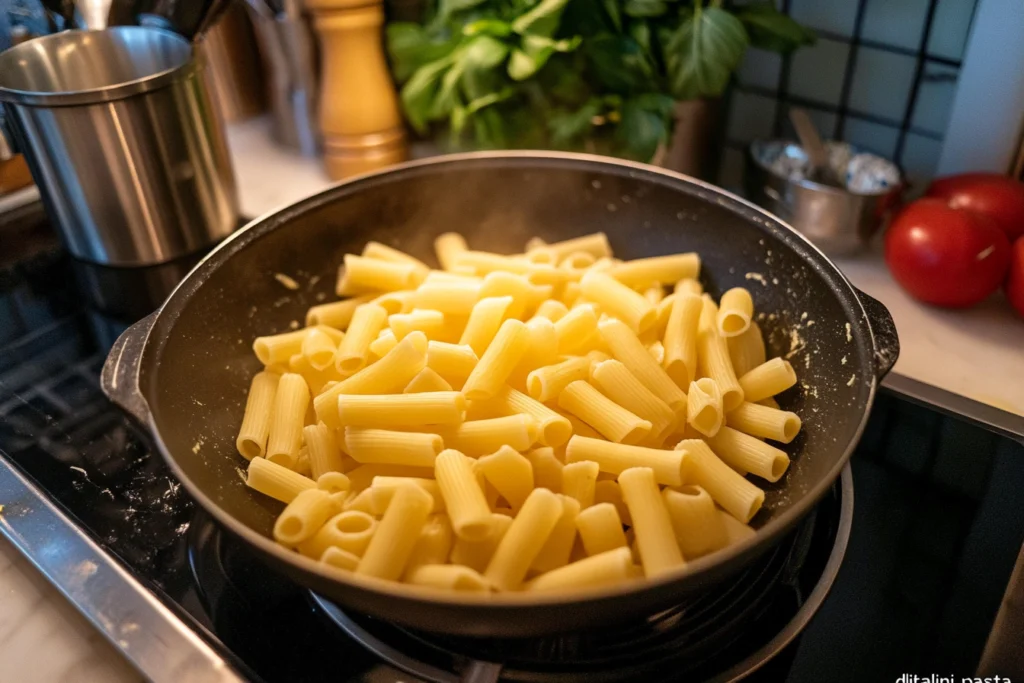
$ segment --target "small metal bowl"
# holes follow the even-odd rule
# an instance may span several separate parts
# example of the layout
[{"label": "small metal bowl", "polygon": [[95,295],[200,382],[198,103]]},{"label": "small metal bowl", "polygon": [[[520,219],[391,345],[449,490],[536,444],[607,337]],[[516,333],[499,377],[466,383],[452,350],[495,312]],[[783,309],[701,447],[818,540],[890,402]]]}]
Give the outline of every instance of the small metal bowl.
[{"label": "small metal bowl", "polygon": [[[775,214],[811,240],[829,256],[849,255],[863,249],[880,228],[884,227],[900,204],[905,185],[902,174],[896,165],[886,161],[896,173],[896,182],[869,192],[857,192],[821,184],[805,179],[798,172],[795,177],[785,177],[772,169],[772,162],[782,155],[797,162],[804,153],[798,144],[786,140],[754,141],[748,148],[744,180],[745,191],[751,200]],[[853,146],[848,146],[852,156],[863,151]],[[846,178],[846,172],[839,172],[839,178]]]}]

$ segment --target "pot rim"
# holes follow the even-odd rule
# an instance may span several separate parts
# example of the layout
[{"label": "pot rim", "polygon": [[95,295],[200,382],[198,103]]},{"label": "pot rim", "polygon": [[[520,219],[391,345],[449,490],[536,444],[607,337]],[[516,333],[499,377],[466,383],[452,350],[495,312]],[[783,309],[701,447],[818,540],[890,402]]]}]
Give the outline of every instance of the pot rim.
[{"label": "pot rim", "polygon": [[16,105],[43,106],[63,106],[86,105],[115,101],[166,87],[176,81],[185,79],[199,68],[195,49],[189,41],[174,32],[159,28],[139,26],[119,26],[101,30],[70,30],[39,37],[8,49],[0,54],[0,75],[6,71],[21,69],[22,60],[31,59],[32,53],[44,47],[57,47],[84,43],[93,35],[145,33],[160,34],[161,39],[179,43],[187,49],[186,57],[178,64],[138,78],[102,86],[78,90],[56,91],[26,90],[4,86],[0,77],[0,101]]}]

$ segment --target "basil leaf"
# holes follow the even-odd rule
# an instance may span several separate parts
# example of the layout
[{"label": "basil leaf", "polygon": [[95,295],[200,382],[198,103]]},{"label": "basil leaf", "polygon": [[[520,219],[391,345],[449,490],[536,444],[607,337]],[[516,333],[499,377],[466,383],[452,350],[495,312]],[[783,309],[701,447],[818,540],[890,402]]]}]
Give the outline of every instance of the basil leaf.
[{"label": "basil leaf", "polygon": [[439,16],[446,19],[456,12],[464,11],[475,7],[486,1],[484,0],[440,0]]},{"label": "basil leaf", "polygon": [[569,0],[540,0],[542,1],[524,14],[516,18],[512,24],[513,30],[521,35],[529,34],[551,38],[558,27],[562,11]]},{"label": "basil leaf", "polygon": [[400,94],[403,109],[410,124],[416,131],[422,134],[426,132],[427,122],[431,117],[431,113],[437,93],[440,79],[442,74],[450,65],[452,60],[449,56],[426,65],[415,71],[403,87]]},{"label": "basil leaf", "polygon": [[508,45],[488,35],[480,35],[471,39],[464,49],[463,60],[465,67],[480,70],[484,70],[496,67],[504,61],[509,52]]},{"label": "basil leaf", "polygon": [[654,66],[645,52],[633,39],[627,36],[605,33],[589,39],[584,43],[583,49],[590,63],[592,73],[596,80],[606,88],[614,92],[623,93],[643,92],[654,89],[656,79]]},{"label": "basil leaf", "polygon": [[415,70],[433,61],[443,58],[451,52],[455,45],[454,41],[432,37],[421,25],[405,22],[395,22],[387,26],[386,35],[387,47],[395,77],[399,82],[403,82],[410,77]]},{"label": "basil leaf", "polygon": [[717,7],[704,9],[697,7],[670,36],[665,48],[665,60],[669,81],[669,90],[673,97],[680,100],[719,96],[724,90],[732,73],[738,65],[748,44],[748,37],[742,23],[730,13]]},{"label": "basil leaf", "polygon": [[579,109],[573,112],[565,112],[555,113],[550,116],[548,123],[552,143],[558,146],[567,146],[575,140],[584,136],[593,126],[593,119],[603,110],[603,104],[600,98],[594,97],[585,102]]},{"label": "basil leaf", "polygon": [[623,12],[627,15],[633,17],[657,17],[665,14],[668,10],[668,4],[663,0],[626,0],[623,7]]},{"label": "basil leaf", "polygon": [[512,28],[509,23],[498,19],[479,19],[465,25],[462,30],[464,36],[472,36],[482,34],[497,37],[506,37],[512,33]]},{"label": "basil leaf", "polygon": [[751,46],[785,54],[805,45],[814,44],[816,36],[813,31],[804,27],[785,14],[777,10],[771,1],[756,3],[743,7],[736,13],[749,35]]},{"label": "basil leaf", "polygon": [[[621,112],[621,120],[616,130],[616,140],[625,155],[636,160],[646,162],[651,160],[660,144],[668,140],[668,114],[671,110],[672,102],[670,97],[654,94],[646,94],[625,100]],[[668,110],[665,109],[666,99]]]},{"label": "basil leaf", "polygon": [[457,106],[461,104],[459,96],[458,87],[465,68],[465,61],[459,61],[448,70],[441,79],[441,83],[430,109],[430,119],[436,119],[445,118]]},{"label": "basil leaf", "polygon": [[473,100],[465,107],[465,112],[471,115],[488,107],[509,99],[515,95],[515,90],[512,88],[505,88],[498,92],[495,92]]},{"label": "basil leaf", "polygon": [[514,50],[508,66],[508,74],[513,80],[520,81],[527,79],[541,69],[555,52],[566,52],[576,49],[582,40],[579,36],[573,38],[556,41],[540,36],[527,35],[523,37],[522,48]]}]

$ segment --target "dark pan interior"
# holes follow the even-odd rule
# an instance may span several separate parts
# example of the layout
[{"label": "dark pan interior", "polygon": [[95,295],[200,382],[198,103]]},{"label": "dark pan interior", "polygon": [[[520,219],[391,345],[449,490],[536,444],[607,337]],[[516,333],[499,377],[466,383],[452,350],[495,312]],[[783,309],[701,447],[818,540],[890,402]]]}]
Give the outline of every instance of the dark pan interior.
[{"label": "dark pan interior", "polygon": [[[871,332],[852,289],[824,257],[786,227],[755,208],[712,188],[647,170],[583,159],[539,156],[465,158],[409,167],[340,186],[257,223],[216,251],[170,299],[156,321],[143,361],[141,388],[153,412],[157,434],[187,479],[227,515],[266,536],[281,506],[246,489],[240,476],[244,462],[233,448],[250,378],[260,367],[250,348],[254,336],[289,330],[311,305],[332,300],[336,270],[346,252],[358,253],[370,238],[397,247],[434,264],[431,242],[442,231],[461,231],[471,247],[509,253],[521,251],[526,240],[536,234],[550,242],[600,230],[606,232],[618,257],[633,258],[694,250],[703,257],[703,283],[714,296],[735,285],[751,290],[772,356],[785,355],[796,368],[800,383],[780,398],[780,403],[803,417],[804,431],[787,449],[795,460],[781,483],[768,486],[768,500],[754,522],[761,527],[832,481],[854,442],[871,398],[875,381]],[[273,276],[286,273],[302,285],[298,291],[287,290]]]}]

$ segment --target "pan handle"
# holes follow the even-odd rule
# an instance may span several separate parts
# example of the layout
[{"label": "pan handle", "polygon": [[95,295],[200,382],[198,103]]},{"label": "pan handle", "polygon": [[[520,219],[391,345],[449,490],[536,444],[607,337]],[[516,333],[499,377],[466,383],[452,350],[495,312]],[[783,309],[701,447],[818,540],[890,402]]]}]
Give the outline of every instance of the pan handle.
[{"label": "pan handle", "polygon": [[881,302],[859,290],[855,290],[858,297],[865,311],[867,320],[872,332],[874,340],[875,371],[876,377],[880,380],[885,377],[896,363],[900,350],[900,344],[895,323],[890,312]]},{"label": "pan handle", "polygon": [[118,337],[106,359],[101,374],[101,388],[111,401],[145,427],[150,425],[152,416],[150,408],[141,391],[139,381],[144,345],[155,322],[158,312],[154,312],[131,326]]}]

